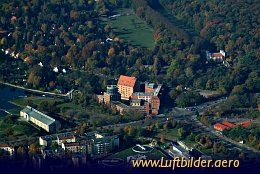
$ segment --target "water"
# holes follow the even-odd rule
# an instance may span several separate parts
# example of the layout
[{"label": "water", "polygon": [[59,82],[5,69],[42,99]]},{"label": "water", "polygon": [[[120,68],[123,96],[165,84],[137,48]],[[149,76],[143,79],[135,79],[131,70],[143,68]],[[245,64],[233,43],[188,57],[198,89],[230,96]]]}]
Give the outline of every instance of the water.
[{"label": "water", "polygon": [[[26,96],[26,93],[23,91],[19,89],[17,89],[10,87],[2,85],[0,85],[0,109],[7,110],[12,109],[18,107],[14,105],[8,102],[8,101],[16,99],[23,96]],[[6,115],[6,113],[2,111],[0,111],[0,117]]]}]

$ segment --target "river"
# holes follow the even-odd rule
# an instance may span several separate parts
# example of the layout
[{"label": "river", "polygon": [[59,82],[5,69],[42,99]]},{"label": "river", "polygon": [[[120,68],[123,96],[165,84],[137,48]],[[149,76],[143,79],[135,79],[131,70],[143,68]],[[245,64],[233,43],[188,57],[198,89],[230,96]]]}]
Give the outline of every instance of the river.
[{"label": "river", "polygon": [[[12,109],[18,107],[14,105],[8,102],[8,101],[13,100],[18,98],[23,97],[27,95],[25,91],[18,89],[17,89],[3,85],[0,85],[0,109],[7,110]],[[4,111],[0,111],[0,117],[3,116],[7,115],[6,114]]]}]

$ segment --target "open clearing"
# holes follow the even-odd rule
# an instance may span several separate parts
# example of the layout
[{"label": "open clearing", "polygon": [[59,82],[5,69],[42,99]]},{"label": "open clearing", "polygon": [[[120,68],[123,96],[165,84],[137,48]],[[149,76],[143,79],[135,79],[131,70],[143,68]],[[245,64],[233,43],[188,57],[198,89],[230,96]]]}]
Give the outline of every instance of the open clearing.
[{"label": "open clearing", "polygon": [[131,44],[135,46],[150,48],[154,48],[154,30],[138,17],[136,16],[132,10],[126,9],[122,9],[115,12],[122,15],[109,20],[108,23],[112,28],[118,37]]}]

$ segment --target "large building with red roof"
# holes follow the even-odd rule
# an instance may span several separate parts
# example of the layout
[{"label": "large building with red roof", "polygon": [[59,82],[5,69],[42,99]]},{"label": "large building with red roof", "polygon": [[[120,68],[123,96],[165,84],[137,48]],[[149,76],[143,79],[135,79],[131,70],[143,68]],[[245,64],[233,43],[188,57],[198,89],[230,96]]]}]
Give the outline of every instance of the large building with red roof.
[{"label": "large building with red roof", "polygon": [[234,128],[236,125],[230,122],[226,121],[222,123],[222,124],[227,126],[231,128]]},{"label": "large building with red roof", "polygon": [[129,100],[129,99],[134,92],[138,89],[138,83],[136,78],[135,77],[131,77],[122,75],[120,75],[117,86],[118,86],[119,93],[121,94],[121,99],[125,100]]},{"label": "large building with red roof", "polygon": [[214,126],[215,129],[221,131],[222,131],[228,128],[234,128],[240,125],[244,127],[246,127],[252,124],[254,122],[250,120],[251,121],[247,121],[234,124],[230,122],[226,121],[221,123],[216,123]]},{"label": "large building with red roof", "polygon": [[214,129],[219,130],[217,131],[222,131],[228,128],[229,128],[229,127],[219,123],[217,123],[214,125]]},{"label": "large building with red roof", "polygon": [[243,125],[241,126],[246,127],[252,124],[254,122],[250,120],[251,121],[241,122],[236,125]]}]

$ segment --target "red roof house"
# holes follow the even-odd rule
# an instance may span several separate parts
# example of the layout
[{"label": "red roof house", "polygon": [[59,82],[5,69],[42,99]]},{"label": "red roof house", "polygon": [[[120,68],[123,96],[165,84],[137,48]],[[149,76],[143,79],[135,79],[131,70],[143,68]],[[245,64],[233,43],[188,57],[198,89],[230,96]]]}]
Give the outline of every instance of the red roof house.
[{"label": "red roof house", "polygon": [[222,131],[228,128],[229,127],[222,124],[218,123],[217,122],[214,126],[214,130],[215,129],[219,131]]},{"label": "red roof house", "polygon": [[231,128],[234,128],[236,125],[227,121],[223,122],[222,124],[227,126]]}]

